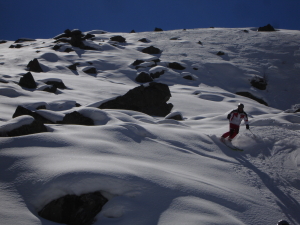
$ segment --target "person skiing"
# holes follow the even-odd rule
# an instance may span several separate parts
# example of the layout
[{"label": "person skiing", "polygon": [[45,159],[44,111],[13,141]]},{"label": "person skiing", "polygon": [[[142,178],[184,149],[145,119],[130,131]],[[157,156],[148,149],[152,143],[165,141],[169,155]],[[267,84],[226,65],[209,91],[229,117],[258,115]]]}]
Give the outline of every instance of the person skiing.
[{"label": "person skiing", "polygon": [[246,125],[246,129],[249,129],[248,117],[246,113],[245,111],[244,113],[244,105],[241,103],[239,103],[237,109],[233,110],[228,114],[227,119],[228,119],[230,124],[229,125],[230,130],[222,135],[221,138],[222,142],[223,141],[228,137],[228,140],[231,142],[234,137],[239,133],[240,124],[242,120],[244,120]]}]

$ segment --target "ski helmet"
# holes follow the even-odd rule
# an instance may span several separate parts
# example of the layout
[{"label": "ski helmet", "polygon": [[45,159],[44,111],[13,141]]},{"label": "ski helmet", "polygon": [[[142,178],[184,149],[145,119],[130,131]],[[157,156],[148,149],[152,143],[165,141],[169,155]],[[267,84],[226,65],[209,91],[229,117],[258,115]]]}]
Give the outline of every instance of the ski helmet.
[{"label": "ski helmet", "polygon": [[238,106],[238,108],[242,108],[243,110],[244,106],[242,103],[239,103]]},{"label": "ski helmet", "polygon": [[284,220],[279,220],[281,221],[278,221],[277,225],[289,225],[289,223],[288,222]]}]

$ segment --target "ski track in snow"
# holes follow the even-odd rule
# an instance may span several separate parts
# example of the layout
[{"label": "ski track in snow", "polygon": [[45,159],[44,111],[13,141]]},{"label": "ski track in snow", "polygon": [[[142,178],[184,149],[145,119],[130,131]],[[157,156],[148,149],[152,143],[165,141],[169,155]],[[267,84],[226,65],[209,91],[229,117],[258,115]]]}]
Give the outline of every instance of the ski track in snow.
[{"label": "ski track in snow", "polygon": [[[146,225],[203,224],[259,225],[276,224],[279,219],[287,219],[292,225],[300,224],[299,210],[300,129],[300,113],[284,113],[283,111],[300,102],[299,88],[300,56],[300,32],[288,30],[273,32],[257,32],[250,28],[217,28],[126,34],[93,32],[96,36],[93,41],[88,41],[90,46],[97,46],[97,50],[83,50],[64,43],[58,51],[52,49],[55,44],[53,39],[38,39],[33,42],[22,42],[23,48],[11,49],[12,40],[0,45],[0,133],[30,123],[31,117],[27,116],[11,118],[19,104],[54,122],[61,121],[65,114],[76,111],[94,120],[96,126],[45,124],[50,132],[14,137],[0,137],[0,197],[3,204],[0,208],[0,221],[4,224],[39,224],[48,225],[57,224],[38,217],[38,211],[47,203],[67,194],[81,194],[99,190],[110,199],[97,216],[95,224],[142,224]],[[162,70],[166,72],[154,81],[168,84],[172,95],[169,102],[174,104],[173,113],[183,115],[184,121],[177,121],[126,110],[101,110],[95,107],[108,100],[124,94],[140,84],[134,80],[139,71],[156,72]],[[227,114],[242,101],[249,116],[251,133],[242,126],[233,143],[245,152],[232,151],[219,141],[219,137],[228,130]],[[21,88],[18,84],[20,77],[25,74],[28,61],[38,58],[44,72],[32,74],[37,84],[37,89]],[[63,81],[67,88],[57,90],[56,94],[40,91],[48,80],[53,81]],[[268,77],[267,89],[263,91],[251,87],[249,80],[255,76]],[[245,91],[250,92],[268,103],[270,108],[235,93]],[[140,50],[151,45],[163,51],[158,55],[143,54]],[[126,43],[112,43],[109,38],[120,34],[126,38]],[[166,67],[171,62],[179,62],[186,70],[177,70]],[[147,61],[138,69],[131,65],[137,59]],[[147,67],[152,59],[161,59],[157,67]],[[86,74],[83,70],[94,66],[98,74]],[[79,63],[75,72],[66,67],[75,63]],[[142,38],[148,38],[149,43],[138,42]],[[189,74],[194,80],[187,80],[182,77]],[[69,53],[63,51],[69,47],[75,50]],[[46,106],[46,110],[35,110],[42,105]],[[226,52],[223,56],[216,56],[218,51]],[[81,103],[81,107],[75,107],[76,103]]]}]

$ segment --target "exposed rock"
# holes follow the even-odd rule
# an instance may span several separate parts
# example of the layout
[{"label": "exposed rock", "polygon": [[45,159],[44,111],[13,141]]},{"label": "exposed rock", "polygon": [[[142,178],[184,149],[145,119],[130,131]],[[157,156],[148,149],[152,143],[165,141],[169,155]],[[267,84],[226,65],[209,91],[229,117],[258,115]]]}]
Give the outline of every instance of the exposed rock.
[{"label": "exposed rock", "polygon": [[221,51],[220,51],[216,54],[219,56],[225,55],[225,53]]},{"label": "exposed rock", "polygon": [[238,92],[235,94],[242,96],[247,97],[256,101],[267,106],[269,105],[264,101],[264,100],[257,97],[248,92]]},{"label": "exposed rock", "polygon": [[35,39],[25,38],[20,38],[22,39],[18,39],[13,43],[20,43],[30,41],[37,41]]},{"label": "exposed rock", "polygon": [[35,120],[30,124],[28,125],[24,125],[20,127],[10,131],[5,134],[9,137],[12,137],[26,135],[37,133],[46,132],[48,132],[47,129],[43,123],[39,121]]},{"label": "exposed rock", "polygon": [[153,80],[149,74],[149,73],[144,72],[140,72],[136,78],[135,79],[137,82],[142,83],[152,82]]},{"label": "exposed rock", "polygon": [[46,84],[55,86],[57,88],[62,89],[66,89],[67,88],[63,82],[64,81],[57,81],[52,80],[44,82],[46,83]]},{"label": "exposed rock", "polygon": [[252,86],[260,90],[265,90],[267,85],[267,83],[266,79],[256,76],[250,81],[250,82]]},{"label": "exposed rock", "polygon": [[67,28],[64,32],[64,33],[58,35],[52,38],[57,40],[61,38],[66,38],[71,37],[71,31],[68,29]]},{"label": "exposed rock", "polygon": [[75,107],[80,107],[81,105],[82,104],[76,103],[75,102]]},{"label": "exposed rock", "polygon": [[75,50],[71,48],[67,48],[63,51],[68,53],[73,51]]},{"label": "exposed rock", "polygon": [[143,38],[137,41],[139,41],[145,43],[149,43],[151,41],[147,40],[149,39]]},{"label": "exposed rock", "polygon": [[133,30],[129,33],[136,33],[135,30]]},{"label": "exposed rock", "polygon": [[24,115],[28,115],[33,117],[36,120],[42,123],[51,124],[53,124],[53,122],[43,117],[37,113],[35,112],[30,111],[32,110],[26,109],[26,108],[19,105],[16,109],[16,110],[12,117],[13,118]]},{"label": "exposed rock", "polygon": [[3,44],[7,42],[8,41],[2,40],[0,40],[0,44]]},{"label": "exposed rock", "polygon": [[268,32],[273,31],[275,31],[274,27],[269,24],[263,27],[259,27],[258,30],[259,31],[270,31]]},{"label": "exposed rock", "polygon": [[172,37],[174,38],[170,38],[170,40],[179,40],[181,38],[177,37]]},{"label": "exposed rock", "polygon": [[29,72],[25,74],[20,78],[20,80],[18,84],[23,87],[33,89],[37,87],[36,83],[31,73]]},{"label": "exposed rock", "polygon": [[63,119],[62,123],[65,124],[72,124],[83,125],[87,125],[89,126],[94,125],[94,121],[90,118],[84,116],[78,112],[76,111],[74,111],[74,112],[66,114],[64,118]]},{"label": "exposed rock", "polygon": [[45,105],[41,105],[36,108],[38,110],[42,109],[46,109],[46,106]]},{"label": "exposed rock", "polygon": [[146,61],[142,60],[137,60],[139,59],[135,60],[132,64],[134,66],[140,65],[142,63]]},{"label": "exposed rock", "polygon": [[201,41],[196,42],[201,45],[203,45]]},{"label": "exposed rock", "polygon": [[183,77],[183,78],[189,80],[193,80],[193,77],[190,75],[186,75],[184,76]]},{"label": "exposed rock", "polygon": [[56,50],[60,49],[61,45],[58,44],[56,45],[51,49]]},{"label": "exposed rock", "polygon": [[178,113],[172,113],[165,118],[167,119],[171,119],[179,121],[181,121],[185,119],[183,118],[181,113],[177,112]]},{"label": "exposed rock", "polygon": [[249,31],[247,30],[242,30],[246,33],[249,33]]},{"label": "exposed rock", "polygon": [[88,74],[97,74],[97,69],[94,67],[89,67],[85,69],[82,71]]},{"label": "exposed rock", "polygon": [[89,225],[93,223],[95,217],[101,210],[108,200],[99,192],[95,192],[93,193],[84,194],[80,196],[72,195],[67,195],[52,201],[45,206],[42,210],[38,212],[39,216],[45,219],[58,223],[73,225]]},{"label": "exposed rock", "polygon": [[186,68],[184,67],[180,64],[176,62],[172,62],[174,63],[169,63],[168,67],[174,69],[179,70],[183,70]]},{"label": "exposed rock", "polygon": [[161,52],[161,50],[160,49],[153,46],[149,46],[151,47],[148,47],[142,50],[143,53],[152,54],[160,54]]},{"label": "exposed rock", "polygon": [[17,45],[10,45],[9,48],[20,48],[24,47],[24,46],[20,44],[15,44]]},{"label": "exposed rock", "polygon": [[30,70],[28,71],[37,72],[43,72],[42,68],[41,68],[39,63],[37,59],[36,58],[32,60],[28,63],[27,68]]},{"label": "exposed rock", "polygon": [[0,79],[0,83],[9,83],[9,82],[1,78]]},{"label": "exposed rock", "polygon": [[55,93],[57,91],[57,87],[53,85],[51,85],[47,86],[47,87],[43,89],[43,91],[51,93]]},{"label": "exposed rock", "polygon": [[79,47],[84,44],[82,42],[82,37],[83,35],[81,31],[77,29],[75,29],[71,31],[71,37],[70,44],[75,47]]},{"label": "exposed rock", "polygon": [[160,32],[164,30],[160,28],[159,28],[155,28],[154,31],[156,32]]},{"label": "exposed rock", "polygon": [[124,95],[120,96],[113,100],[104,103],[98,108],[103,109],[121,109],[132,110],[142,112],[149,115],[156,116],[165,116],[169,114],[173,106],[171,103],[165,103],[170,99],[171,95],[169,88],[166,84],[152,82],[147,86],[140,86],[130,90]]},{"label": "exposed rock", "polygon": [[93,34],[88,34],[90,33],[86,34],[83,38],[84,40],[93,38],[96,36]]},{"label": "exposed rock", "polygon": [[77,65],[79,65],[79,63],[76,63],[67,67],[71,70],[77,70]]},{"label": "exposed rock", "polygon": [[113,41],[120,42],[121,43],[125,43],[126,41],[126,39],[124,37],[120,36],[113,36],[115,37],[111,37],[110,40]]}]

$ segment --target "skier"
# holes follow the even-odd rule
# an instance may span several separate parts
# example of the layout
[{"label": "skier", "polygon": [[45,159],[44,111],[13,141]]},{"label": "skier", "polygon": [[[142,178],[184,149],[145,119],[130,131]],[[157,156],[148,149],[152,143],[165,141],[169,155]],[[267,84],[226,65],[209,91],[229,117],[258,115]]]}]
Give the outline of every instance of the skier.
[{"label": "skier", "polygon": [[232,111],[228,114],[227,119],[228,119],[230,124],[229,125],[230,131],[229,131],[225,133],[221,136],[221,141],[224,141],[228,136],[228,140],[231,142],[234,137],[239,133],[240,124],[242,120],[244,120],[246,125],[246,129],[249,129],[248,117],[246,113],[244,111],[244,106],[242,103],[238,103],[238,108]]},{"label": "skier", "polygon": [[278,221],[277,225],[289,225],[289,223],[288,222],[284,220],[279,220],[281,221]]}]

